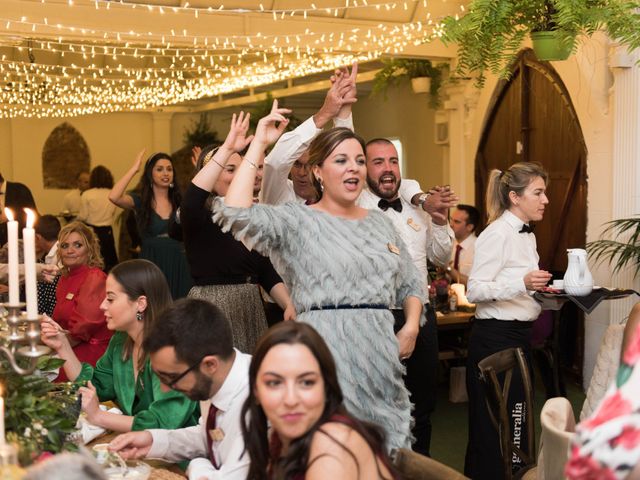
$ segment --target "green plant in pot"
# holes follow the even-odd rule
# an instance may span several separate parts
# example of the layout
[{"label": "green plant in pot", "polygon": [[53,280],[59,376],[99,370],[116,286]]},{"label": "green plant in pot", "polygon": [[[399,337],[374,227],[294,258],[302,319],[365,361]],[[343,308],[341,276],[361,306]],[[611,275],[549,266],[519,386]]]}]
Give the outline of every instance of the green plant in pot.
[{"label": "green plant in pot", "polygon": [[439,93],[442,82],[444,65],[434,66],[430,60],[426,59],[411,59],[399,58],[399,59],[384,60],[384,66],[375,76],[373,82],[372,95],[382,93],[386,96],[386,92],[389,86],[397,85],[409,78],[412,82],[412,87],[416,93],[424,93],[428,92],[430,95],[430,107],[437,108],[440,104],[440,100]]},{"label": "green plant in pot", "polygon": [[[487,70],[504,78],[509,76],[511,64],[521,49],[527,35],[531,35],[534,43],[534,48],[541,59],[561,59],[574,49],[576,40],[580,35],[589,36],[601,29],[612,39],[616,39],[634,49],[640,46],[640,16],[636,11],[639,3],[627,0],[471,0],[466,14],[460,18],[448,17],[443,20],[444,32],[442,39],[447,43],[456,43],[459,48],[456,74],[462,76],[476,75],[476,86],[484,85]],[[550,38],[556,45],[551,53],[540,50],[539,42],[548,43]]]},{"label": "green plant in pot", "polygon": [[[636,277],[640,272],[640,216],[630,218],[619,219],[607,222],[601,238],[587,244],[587,248],[589,255],[593,257],[596,262],[604,261],[613,266],[612,272],[615,273],[628,266],[634,267]],[[612,237],[610,239],[603,237]]]}]

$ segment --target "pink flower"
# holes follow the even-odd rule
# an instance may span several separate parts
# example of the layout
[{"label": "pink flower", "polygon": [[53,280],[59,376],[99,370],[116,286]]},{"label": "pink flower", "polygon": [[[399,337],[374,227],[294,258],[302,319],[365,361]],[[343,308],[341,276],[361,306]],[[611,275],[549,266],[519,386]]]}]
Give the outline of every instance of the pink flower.
[{"label": "pink flower", "polygon": [[640,444],[640,430],[635,428],[631,426],[626,426],[623,430],[620,435],[611,441],[612,448],[619,445],[628,450],[635,448]]},{"label": "pink flower", "polygon": [[565,468],[565,474],[569,480],[616,480],[614,473],[608,468],[604,466],[589,456],[581,456],[579,447],[575,446],[572,449],[571,456]]},{"label": "pink flower", "polygon": [[636,328],[630,341],[624,353],[623,358],[623,362],[628,365],[631,366],[635,365],[640,359],[640,328]]},{"label": "pink flower", "polygon": [[39,456],[35,459],[34,463],[39,463],[44,461],[54,456],[55,455],[51,452],[47,451],[42,451]]},{"label": "pink flower", "polygon": [[618,390],[614,395],[607,397],[596,411],[595,415],[581,424],[582,428],[592,429],[612,419],[630,413],[632,410],[632,404],[622,396]]}]

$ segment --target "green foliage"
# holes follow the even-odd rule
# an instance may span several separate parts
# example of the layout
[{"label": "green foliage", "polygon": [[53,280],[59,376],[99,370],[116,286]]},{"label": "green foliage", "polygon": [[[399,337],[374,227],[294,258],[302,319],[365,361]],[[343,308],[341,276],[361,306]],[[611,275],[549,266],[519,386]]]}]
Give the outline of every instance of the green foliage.
[{"label": "green foliage", "polygon": [[219,144],[223,143],[217,138],[217,132],[211,129],[210,121],[208,115],[205,113],[201,113],[197,121],[192,122],[191,129],[185,129],[184,136],[184,144],[190,148],[194,146],[204,147],[213,144]]},{"label": "green foliage", "polygon": [[29,465],[41,453],[46,451],[56,453],[65,450],[73,450],[76,446],[69,440],[69,434],[75,431],[75,427],[80,410],[80,400],[76,392],[77,387],[72,383],[54,384],[48,381],[41,373],[60,367],[65,361],[56,358],[42,357],[38,363],[39,374],[20,376],[13,371],[5,358],[0,356],[0,375],[3,383],[5,399],[5,424],[7,440],[18,445],[20,463],[24,466]]},{"label": "green foliage", "polygon": [[525,38],[529,33],[539,31],[556,31],[560,41],[566,45],[575,45],[574,40],[581,35],[589,36],[602,28],[612,39],[616,39],[634,49],[640,46],[640,14],[636,11],[640,6],[639,1],[621,0],[472,0],[468,6],[468,13],[457,20],[453,17],[444,18],[444,41],[458,44],[458,63],[456,74],[462,76],[477,74],[476,85],[480,87],[484,84],[487,70],[507,79],[510,66],[520,49]]},{"label": "green foliage", "polygon": [[376,95],[382,93],[386,97],[386,93],[389,86],[396,86],[402,82],[412,78],[425,77],[431,77],[430,98],[430,107],[437,108],[440,104],[439,90],[442,84],[443,71],[444,65],[433,66],[431,60],[425,59],[411,59],[399,58],[384,61],[384,66],[375,76],[373,82],[372,95]]},{"label": "green foliage", "polygon": [[[614,220],[606,223],[606,226],[600,239],[587,244],[587,249],[596,262],[606,261],[613,266],[613,274],[628,266],[635,267],[635,275],[637,276],[640,271],[640,216],[638,217]],[[609,235],[613,240],[602,238]]]}]

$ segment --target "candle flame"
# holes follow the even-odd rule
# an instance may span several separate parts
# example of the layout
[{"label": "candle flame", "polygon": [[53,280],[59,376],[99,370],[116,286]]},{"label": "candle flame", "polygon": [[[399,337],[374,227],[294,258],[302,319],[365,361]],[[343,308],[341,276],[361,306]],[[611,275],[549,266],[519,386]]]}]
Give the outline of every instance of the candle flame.
[{"label": "candle flame", "polygon": [[35,222],[35,212],[31,209],[27,208],[23,208],[26,214],[26,228],[33,228],[33,226]]},{"label": "candle flame", "polygon": [[7,216],[8,221],[14,221],[14,218],[12,210],[6,207],[5,207],[4,211],[6,218]]}]

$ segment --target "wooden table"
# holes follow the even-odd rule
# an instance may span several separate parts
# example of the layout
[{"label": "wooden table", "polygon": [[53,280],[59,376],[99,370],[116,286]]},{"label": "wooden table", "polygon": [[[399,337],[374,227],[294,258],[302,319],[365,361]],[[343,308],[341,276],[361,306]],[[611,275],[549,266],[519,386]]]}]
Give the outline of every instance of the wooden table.
[{"label": "wooden table", "polygon": [[[436,317],[438,332],[444,334],[439,336],[439,351],[438,356],[439,360],[451,360],[461,358],[466,358],[467,354],[467,345],[466,341],[468,336],[468,331],[471,325],[470,321],[474,314],[470,312],[455,311],[455,312],[438,313]],[[459,340],[448,343],[441,341],[441,336],[447,336],[450,341],[451,334],[443,333],[455,330],[460,330]]]},{"label": "wooden table", "polygon": [[[142,459],[145,463],[149,464],[152,468],[151,474],[148,480],[180,480],[186,478],[186,476],[184,472],[178,465],[165,462],[160,460]],[[98,437],[85,446],[90,450],[94,445],[108,443],[115,438],[119,434],[111,432]]]}]

